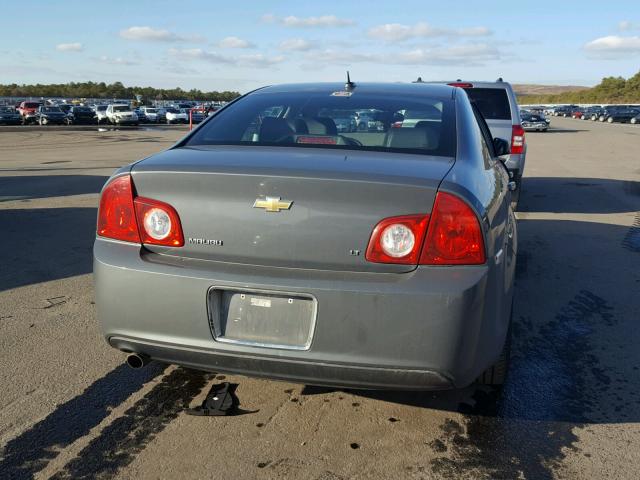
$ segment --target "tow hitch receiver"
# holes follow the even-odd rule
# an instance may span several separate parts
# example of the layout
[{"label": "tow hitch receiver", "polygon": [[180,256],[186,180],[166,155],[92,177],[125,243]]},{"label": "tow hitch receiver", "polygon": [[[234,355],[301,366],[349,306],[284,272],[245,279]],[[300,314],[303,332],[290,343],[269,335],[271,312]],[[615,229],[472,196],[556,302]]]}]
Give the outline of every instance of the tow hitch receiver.
[{"label": "tow hitch receiver", "polygon": [[224,383],[213,385],[207,395],[201,406],[186,410],[187,415],[202,416],[222,416],[233,415],[237,413],[240,402],[235,393],[238,384],[232,384],[224,381]]}]

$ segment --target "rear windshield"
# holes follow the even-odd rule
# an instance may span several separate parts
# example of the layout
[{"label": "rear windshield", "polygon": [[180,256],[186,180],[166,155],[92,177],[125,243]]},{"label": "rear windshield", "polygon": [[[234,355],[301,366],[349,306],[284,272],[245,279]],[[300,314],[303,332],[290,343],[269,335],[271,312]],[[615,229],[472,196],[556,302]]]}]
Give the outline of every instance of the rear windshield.
[{"label": "rear windshield", "polygon": [[123,105],[114,105],[111,109],[115,112],[126,112],[131,110],[131,108],[127,106]]},{"label": "rear windshield", "polygon": [[24,108],[37,108],[41,105],[38,103],[25,103],[24,106]]},{"label": "rear windshield", "polygon": [[106,111],[107,107],[106,105],[101,105],[96,107],[96,111]]},{"label": "rear windshield", "polygon": [[485,119],[490,120],[511,120],[511,113],[507,93],[505,89],[499,88],[467,88],[465,90],[471,101],[475,103]]},{"label": "rear windshield", "polygon": [[15,110],[15,109],[8,107],[0,106],[0,113],[16,113]]},{"label": "rear windshield", "polygon": [[453,102],[413,95],[359,93],[355,91],[351,96],[341,92],[258,93],[243,98],[218,113],[192,136],[184,145],[261,145],[403,152],[452,157],[455,153],[456,138]]}]

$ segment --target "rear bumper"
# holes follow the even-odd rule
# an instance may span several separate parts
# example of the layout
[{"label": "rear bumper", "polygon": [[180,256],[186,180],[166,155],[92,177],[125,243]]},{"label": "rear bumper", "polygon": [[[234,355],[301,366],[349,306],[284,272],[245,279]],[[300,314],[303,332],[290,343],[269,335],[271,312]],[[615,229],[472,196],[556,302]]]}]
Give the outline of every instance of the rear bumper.
[{"label": "rear bumper", "polygon": [[[98,315],[105,336],[110,345],[122,351],[144,353],[154,359],[200,369],[284,380],[308,384],[358,388],[443,389],[467,385],[498,358],[504,342],[507,325],[497,321],[496,306],[489,302],[498,296],[489,291],[491,266],[423,268],[401,274],[320,271],[248,266],[207,261],[178,259],[147,252],[139,246],[97,238],[94,248],[94,269]],[[317,299],[318,308],[310,347],[304,351],[216,341],[210,327],[207,296],[211,286],[235,289],[283,291],[310,295]]]},{"label": "rear bumper", "polygon": [[156,360],[202,370],[235,374],[315,385],[349,388],[410,390],[447,389],[454,387],[451,379],[442,374],[431,370],[375,367],[321,362],[310,362],[266,356],[257,356],[240,353],[229,353],[141,339],[119,336],[109,337],[109,345],[122,351],[144,353]]}]

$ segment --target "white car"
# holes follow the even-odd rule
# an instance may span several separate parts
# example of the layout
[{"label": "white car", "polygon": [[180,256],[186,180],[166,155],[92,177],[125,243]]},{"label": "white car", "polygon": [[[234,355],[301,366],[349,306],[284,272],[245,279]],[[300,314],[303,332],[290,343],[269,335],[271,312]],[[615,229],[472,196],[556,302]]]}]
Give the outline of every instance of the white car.
[{"label": "white car", "polygon": [[114,125],[123,125],[127,124],[132,125],[138,125],[139,121],[138,117],[129,104],[110,104],[106,110],[106,115],[109,122]]},{"label": "white car", "polygon": [[106,113],[107,107],[107,105],[97,105],[94,107],[94,111],[95,111],[98,124],[106,123],[108,122],[108,118]]},{"label": "white car", "polygon": [[149,122],[155,123],[160,122],[163,116],[160,111],[159,109],[151,107],[141,107],[141,110],[144,114]]},{"label": "white car", "polygon": [[167,124],[180,123],[187,123],[189,119],[187,113],[176,108],[172,107],[167,107],[165,115]]}]

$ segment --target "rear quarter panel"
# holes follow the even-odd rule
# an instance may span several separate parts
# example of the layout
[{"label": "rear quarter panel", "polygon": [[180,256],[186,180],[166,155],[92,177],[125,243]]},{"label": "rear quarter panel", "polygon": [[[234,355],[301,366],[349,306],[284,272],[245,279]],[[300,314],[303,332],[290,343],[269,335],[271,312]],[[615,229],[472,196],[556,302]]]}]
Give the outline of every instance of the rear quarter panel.
[{"label": "rear quarter panel", "polygon": [[500,162],[489,155],[483,154],[481,134],[466,95],[458,95],[456,99],[458,141],[456,162],[441,183],[440,190],[454,193],[466,200],[478,214],[485,234],[486,262],[489,269],[489,276],[484,305],[484,323],[480,330],[476,344],[463,347],[476,350],[476,361],[491,363],[496,360],[504,342],[509,322],[515,270],[515,218],[510,206],[510,193],[507,186],[509,179],[507,171]]}]

